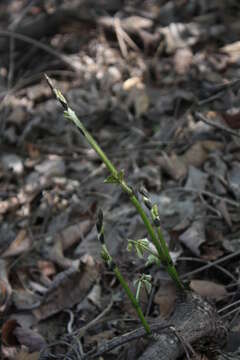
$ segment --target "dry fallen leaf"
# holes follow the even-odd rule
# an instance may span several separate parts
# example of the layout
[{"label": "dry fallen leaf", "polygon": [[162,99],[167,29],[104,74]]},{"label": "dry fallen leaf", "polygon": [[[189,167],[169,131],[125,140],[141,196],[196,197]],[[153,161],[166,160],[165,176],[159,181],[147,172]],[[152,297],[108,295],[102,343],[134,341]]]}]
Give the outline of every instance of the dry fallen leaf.
[{"label": "dry fallen leaf", "polygon": [[191,165],[197,168],[201,167],[206,160],[209,152],[223,148],[224,144],[216,141],[200,141],[198,142],[197,142],[187,150],[185,154],[184,154],[180,157],[186,165],[187,166]]},{"label": "dry fallen leaf", "polygon": [[191,225],[184,233],[180,235],[179,239],[187,248],[191,250],[194,255],[199,256],[200,254],[200,246],[206,241],[205,234],[205,225],[203,221],[199,220],[198,221],[194,221]]},{"label": "dry fallen leaf", "polygon": [[7,308],[10,302],[11,297],[12,293],[12,288],[8,278],[8,263],[6,260],[2,259],[0,259],[0,313],[3,313]]},{"label": "dry fallen leaf", "polygon": [[185,47],[184,48],[180,48],[176,50],[176,52],[174,56],[174,64],[177,74],[182,75],[186,74],[188,72],[191,65],[193,61],[193,54],[190,47]]},{"label": "dry fallen leaf", "polygon": [[19,343],[15,334],[14,335],[14,331],[19,325],[15,319],[9,319],[3,324],[1,334],[2,332],[1,337],[2,341],[5,346],[14,347],[18,345],[19,345]]},{"label": "dry fallen leaf", "polygon": [[52,276],[56,274],[56,268],[52,262],[44,260],[40,260],[37,262],[38,268],[39,270],[44,277],[48,277]]},{"label": "dry fallen leaf", "polygon": [[127,106],[129,107],[133,106],[135,111],[136,117],[138,118],[148,110],[149,106],[150,103],[149,98],[145,90],[145,86],[142,81],[141,78],[137,77],[133,77],[128,79],[123,83],[123,90],[126,91],[128,96],[126,102]]},{"label": "dry fallen leaf", "polygon": [[159,307],[161,317],[165,318],[169,316],[173,310],[176,298],[176,288],[173,283],[168,283],[166,284],[161,286],[156,293],[154,297],[154,303],[160,306]]},{"label": "dry fallen leaf", "polygon": [[40,355],[40,353],[38,352],[29,353],[24,350],[21,350],[20,352],[16,354],[15,359],[16,360],[38,360]]},{"label": "dry fallen leaf", "polygon": [[220,300],[224,298],[227,294],[227,292],[224,286],[220,284],[215,283],[211,281],[201,280],[192,280],[190,283],[190,288],[198,294],[202,296],[212,300]]},{"label": "dry fallen leaf", "polygon": [[71,268],[67,270],[62,272],[56,276],[51,286],[46,293],[42,302],[38,308],[33,311],[38,320],[42,320],[47,318],[52,315],[57,313],[66,308],[70,308],[74,305],[82,301],[89,292],[96,281],[99,275],[98,268],[96,263],[91,256],[85,255],[81,260],[79,269]]},{"label": "dry fallen leaf", "polygon": [[187,173],[187,167],[183,160],[173,152],[170,157],[167,154],[163,153],[163,156],[159,157],[158,158],[157,160],[160,166],[161,166],[161,170],[168,174],[171,177],[175,180],[178,180],[185,177]]},{"label": "dry fallen leaf", "polygon": [[44,338],[39,334],[31,329],[25,328],[19,326],[15,328],[13,332],[16,337],[19,344],[22,345],[26,346],[28,348],[29,352],[34,352],[39,351],[46,346],[46,342]]},{"label": "dry fallen leaf", "polygon": [[23,253],[24,252],[28,251],[31,245],[31,241],[29,237],[27,236],[27,232],[25,229],[21,229],[15,239],[13,240],[8,248],[2,255],[2,257],[6,257],[19,255]]}]

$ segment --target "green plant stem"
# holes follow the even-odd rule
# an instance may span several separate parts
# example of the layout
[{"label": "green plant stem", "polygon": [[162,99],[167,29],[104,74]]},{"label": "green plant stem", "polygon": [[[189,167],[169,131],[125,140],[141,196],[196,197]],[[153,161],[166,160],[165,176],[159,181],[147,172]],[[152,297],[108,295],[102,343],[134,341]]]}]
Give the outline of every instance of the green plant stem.
[{"label": "green plant stem", "polygon": [[136,311],[141,322],[145,329],[147,334],[150,334],[151,332],[150,328],[139,305],[139,303],[130,289],[128,285],[122,275],[117,266],[115,266],[113,272],[114,270],[115,275],[118,279],[121,285],[124,289],[127,295]]},{"label": "green plant stem", "polygon": [[171,258],[168,247],[166,243],[161,230],[160,227],[157,227],[157,233],[161,246],[162,251],[165,255],[166,269],[168,273],[180,289],[184,289],[184,286],[179,276]]},{"label": "green plant stem", "polygon": [[[119,176],[119,173],[115,167],[104,152],[100,147],[92,136],[87,130],[76,114],[68,105],[66,100],[59,90],[54,87],[52,81],[47,75],[46,78],[56,97],[63,107],[65,117],[72,121],[80,130],[90,145],[94,149],[101,159],[106,166],[109,171],[116,181],[121,187],[124,192],[127,193],[132,203],[135,207],[142,219],[149,235],[153,243],[157,250],[159,257],[166,269],[168,273],[176,284],[176,285],[182,289],[185,289],[179,277],[169,254],[167,256],[164,251],[167,247],[163,236],[156,235],[155,231],[148,217],[141,204],[137,198],[134,194],[133,190],[128,186],[124,179]],[[164,247],[163,248],[161,242],[164,242]],[[169,263],[168,258],[170,258],[170,262]]]}]

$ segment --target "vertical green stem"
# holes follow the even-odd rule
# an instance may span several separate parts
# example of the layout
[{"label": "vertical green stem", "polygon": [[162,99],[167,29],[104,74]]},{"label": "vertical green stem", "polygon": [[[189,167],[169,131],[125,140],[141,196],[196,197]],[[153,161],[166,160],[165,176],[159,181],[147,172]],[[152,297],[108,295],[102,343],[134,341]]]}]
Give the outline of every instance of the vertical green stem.
[{"label": "vertical green stem", "polygon": [[145,329],[147,334],[150,334],[151,332],[150,328],[146,320],[139,304],[122,275],[117,266],[114,267],[114,272],[120,283],[124,289],[130,300],[133,306],[137,312],[138,316],[140,319]]},{"label": "vertical green stem", "polygon": [[168,247],[165,241],[160,227],[157,227],[157,232],[161,247],[162,251],[165,255],[165,259],[166,267],[168,273],[180,289],[184,289],[184,286],[180,279],[172,260],[170,255]]}]

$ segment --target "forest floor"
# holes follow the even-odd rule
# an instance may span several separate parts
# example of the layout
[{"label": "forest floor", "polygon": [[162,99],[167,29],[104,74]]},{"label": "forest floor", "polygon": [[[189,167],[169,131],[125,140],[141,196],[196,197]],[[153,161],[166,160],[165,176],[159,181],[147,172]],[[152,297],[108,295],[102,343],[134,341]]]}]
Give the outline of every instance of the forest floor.
[{"label": "forest floor", "polygon": [[[240,125],[240,5],[238,1],[164,0],[38,1],[10,0],[0,2],[0,268],[1,358],[36,360],[47,346],[45,358],[81,359],[96,346],[139,327],[135,311],[111,271],[102,264],[96,228],[97,210],[102,208],[104,216],[105,240],[111,254],[132,288],[141,273],[151,274],[153,280],[150,297],[142,290],[139,302],[148,319],[166,318],[175,310],[177,294],[176,288],[163,268],[155,265],[146,266],[146,262],[127,250],[128,239],[146,239],[146,231],[136,211],[117,185],[103,183],[108,175],[106,168],[75,127],[66,120],[44,77],[46,72],[66,97],[71,106],[119,170],[124,169],[125,177],[136,193],[143,184],[159,207],[162,228],[181,279],[196,293],[213,304],[220,317],[228,327],[231,335],[220,355],[207,352],[206,348],[194,350],[205,360],[222,359],[223,354],[236,353],[240,347],[240,289],[239,284],[240,262]],[[137,359],[147,345],[139,338],[134,344],[127,343],[102,354],[102,359]]]}]

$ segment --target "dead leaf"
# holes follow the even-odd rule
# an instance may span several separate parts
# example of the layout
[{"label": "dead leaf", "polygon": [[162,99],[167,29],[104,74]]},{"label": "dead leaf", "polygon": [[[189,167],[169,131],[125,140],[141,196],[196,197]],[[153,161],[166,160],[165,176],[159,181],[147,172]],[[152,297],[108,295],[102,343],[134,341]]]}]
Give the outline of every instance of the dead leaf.
[{"label": "dead leaf", "polygon": [[237,41],[229,44],[228,44],[221,48],[222,49],[220,50],[229,55],[229,62],[236,64],[239,61],[240,57],[240,41]]},{"label": "dead leaf", "polygon": [[114,334],[114,330],[104,330],[106,331],[101,331],[101,332],[95,335],[91,335],[91,336],[86,335],[84,338],[85,341],[83,342],[87,345],[93,344],[98,344],[102,342],[102,341],[106,341],[113,338]]},{"label": "dead leaf", "polygon": [[220,257],[224,255],[224,251],[216,247],[205,245],[204,244],[202,249],[203,255],[201,255],[201,258],[208,261],[214,261]]},{"label": "dead leaf", "polygon": [[15,106],[17,107],[13,107],[12,111],[8,118],[8,122],[9,122],[18,126],[24,126],[24,122],[25,124],[27,122],[29,117],[29,113],[28,113],[26,108],[21,106]]},{"label": "dead leaf", "polygon": [[127,107],[131,108],[131,104],[134,108],[137,119],[139,117],[147,111],[149,107],[150,101],[145,89],[145,86],[142,81],[141,78],[137,77],[133,77],[128,79],[123,83],[123,90],[127,92],[128,96],[126,101]]},{"label": "dead leaf", "polygon": [[[17,289],[15,288],[13,293],[12,296],[12,301],[17,310],[26,309],[26,308],[30,308],[35,304],[39,302],[39,298],[31,292],[31,293],[27,290],[23,288],[19,288]],[[29,282],[29,284],[31,287],[31,288],[35,290],[32,285],[32,282]]]},{"label": "dead leaf", "polygon": [[186,74],[188,72],[193,60],[193,54],[190,48],[188,47],[183,47],[185,48],[180,48],[176,50],[176,52],[174,56],[174,64],[177,74],[182,75]]},{"label": "dead leaf", "polygon": [[30,158],[30,159],[35,160],[39,158],[40,158],[40,153],[39,149],[35,146],[35,144],[28,142],[26,145],[28,154]]},{"label": "dead leaf", "polygon": [[58,237],[58,240],[54,245],[50,251],[48,256],[50,260],[51,260],[62,268],[65,269],[73,268],[78,269],[80,262],[80,260],[79,259],[73,260],[65,257],[63,253],[63,245],[60,237]]},{"label": "dead leaf", "polygon": [[225,202],[223,198],[217,205],[217,210],[219,210],[222,216],[226,223],[229,227],[231,230],[232,226],[232,222],[230,214],[228,210],[228,208],[226,202],[226,200]]},{"label": "dead leaf", "polygon": [[184,162],[181,158],[174,153],[172,153],[169,157],[168,155],[164,153],[160,158],[159,156],[157,160],[162,170],[163,171],[168,174],[172,178],[177,181],[178,180],[185,177],[187,173],[187,168]]},{"label": "dead leaf", "polygon": [[6,172],[10,172],[16,176],[22,175],[24,171],[24,167],[22,158],[15,154],[6,154],[1,157],[0,161],[3,168]]},{"label": "dead leaf", "polygon": [[16,354],[15,359],[16,360],[38,360],[40,355],[40,352],[38,352],[28,353],[28,352],[24,350],[20,350],[20,352]]},{"label": "dead leaf", "polygon": [[52,261],[60,266],[65,269],[72,267],[78,268],[80,261],[79,259],[72,260],[64,256],[64,250],[66,250],[80,241],[88,232],[91,227],[91,223],[88,219],[67,227],[55,235],[54,240],[54,246],[49,253],[49,257]]},{"label": "dead leaf", "polygon": [[224,286],[211,281],[201,280],[192,280],[190,283],[190,288],[198,294],[203,297],[205,297],[212,300],[220,300],[224,298],[227,294],[227,292]]},{"label": "dead leaf", "polygon": [[29,352],[32,352],[41,351],[42,348],[46,346],[46,342],[44,338],[41,335],[30,329],[21,327],[19,326],[20,327],[16,327],[13,331],[13,333],[16,337],[19,344],[22,345],[26,346],[28,348]]},{"label": "dead leaf", "polygon": [[180,235],[179,239],[186,247],[192,251],[192,253],[198,256],[200,255],[200,251],[199,249],[200,245],[204,243],[206,241],[205,234],[205,226],[203,222],[204,221],[197,220],[199,221],[194,221],[190,227],[182,234]]},{"label": "dead leaf", "polygon": [[202,171],[190,165],[188,171],[188,177],[185,186],[185,188],[195,189],[196,190],[201,191],[205,190],[208,178],[208,175]]},{"label": "dead leaf", "polygon": [[15,319],[9,319],[4,323],[2,327],[1,336],[3,344],[10,347],[14,347],[18,345],[19,345],[19,343],[14,333],[14,331],[19,325]]},{"label": "dead leaf", "polygon": [[31,241],[29,237],[27,236],[27,232],[25,229],[21,229],[23,230],[20,230],[15,239],[16,240],[13,240],[8,248],[2,255],[3,258],[19,255],[27,251],[28,251],[31,246]]},{"label": "dead leaf", "polygon": [[2,259],[0,259],[0,301],[1,299],[0,306],[0,313],[4,312],[7,308],[10,302],[12,293],[12,288],[8,278],[8,263],[6,260]]},{"label": "dead leaf", "polygon": [[209,151],[220,149],[220,148],[224,145],[219,143],[221,142],[211,141],[201,141],[197,142],[187,150],[185,154],[180,157],[186,166],[190,166],[191,165],[197,168],[201,167],[207,159]]},{"label": "dead leaf", "polygon": [[89,292],[96,281],[98,277],[98,269],[97,265],[91,256],[87,255],[81,258],[80,269],[71,268],[57,275],[48,291],[45,295],[43,300],[39,307],[33,311],[38,320],[42,320],[47,318],[52,315],[57,313],[66,308],[70,308],[76,304],[82,301]]},{"label": "dead leaf", "polygon": [[154,297],[154,303],[160,306],[159,307],[161,317],[165,318],[169,316],[173,310],[176,298],[176,288],[173,283],[166,283],[159,288]]},{"label": "dead leaf", "polygon": [[85,220],[76,224],[68,226],[57,235],[56,238],[60,237],[60,239],[62,243],[63,250],[66,250],[81,240],[86,234],[90,229],[91,225],[91,224],[90,220]]},{"label": "dead leaf", "polygon": [[134,88],[141,88],[142,86],[142,82],[140,78],[138,77],[134,77],[130,78],[124,81],[123,86],[124,91],[129,91]]},{"label": "dead leaf", "polygon": [[101,307],[101,286],[99,284],[95,284],[97,285],[94,285],[92,289],[88,295],[87,298],[89,301],[99,308]]},{"label": "dead leaf", "polygon": [[44,260],[39,260],[37,264],[38,264],[38,267],[41,273],[44,277],[48,277],[52,276],[56,274],[56,268],[52,262]]},{"label": "dead leaf", "polygon": [[222,117],[227,125],[232,129],[240,129],[240,112],[238,112],[233,114],[225,113],[221,113]]},{"label": "dead leaf", "polygon": [[140,91],[141,90],[134,92],[133,97],[133,102],[135,110],[136,117],[138,118],[142,115],[146,113],[149,107],[150,102],[148,97],[144,90]]}]

